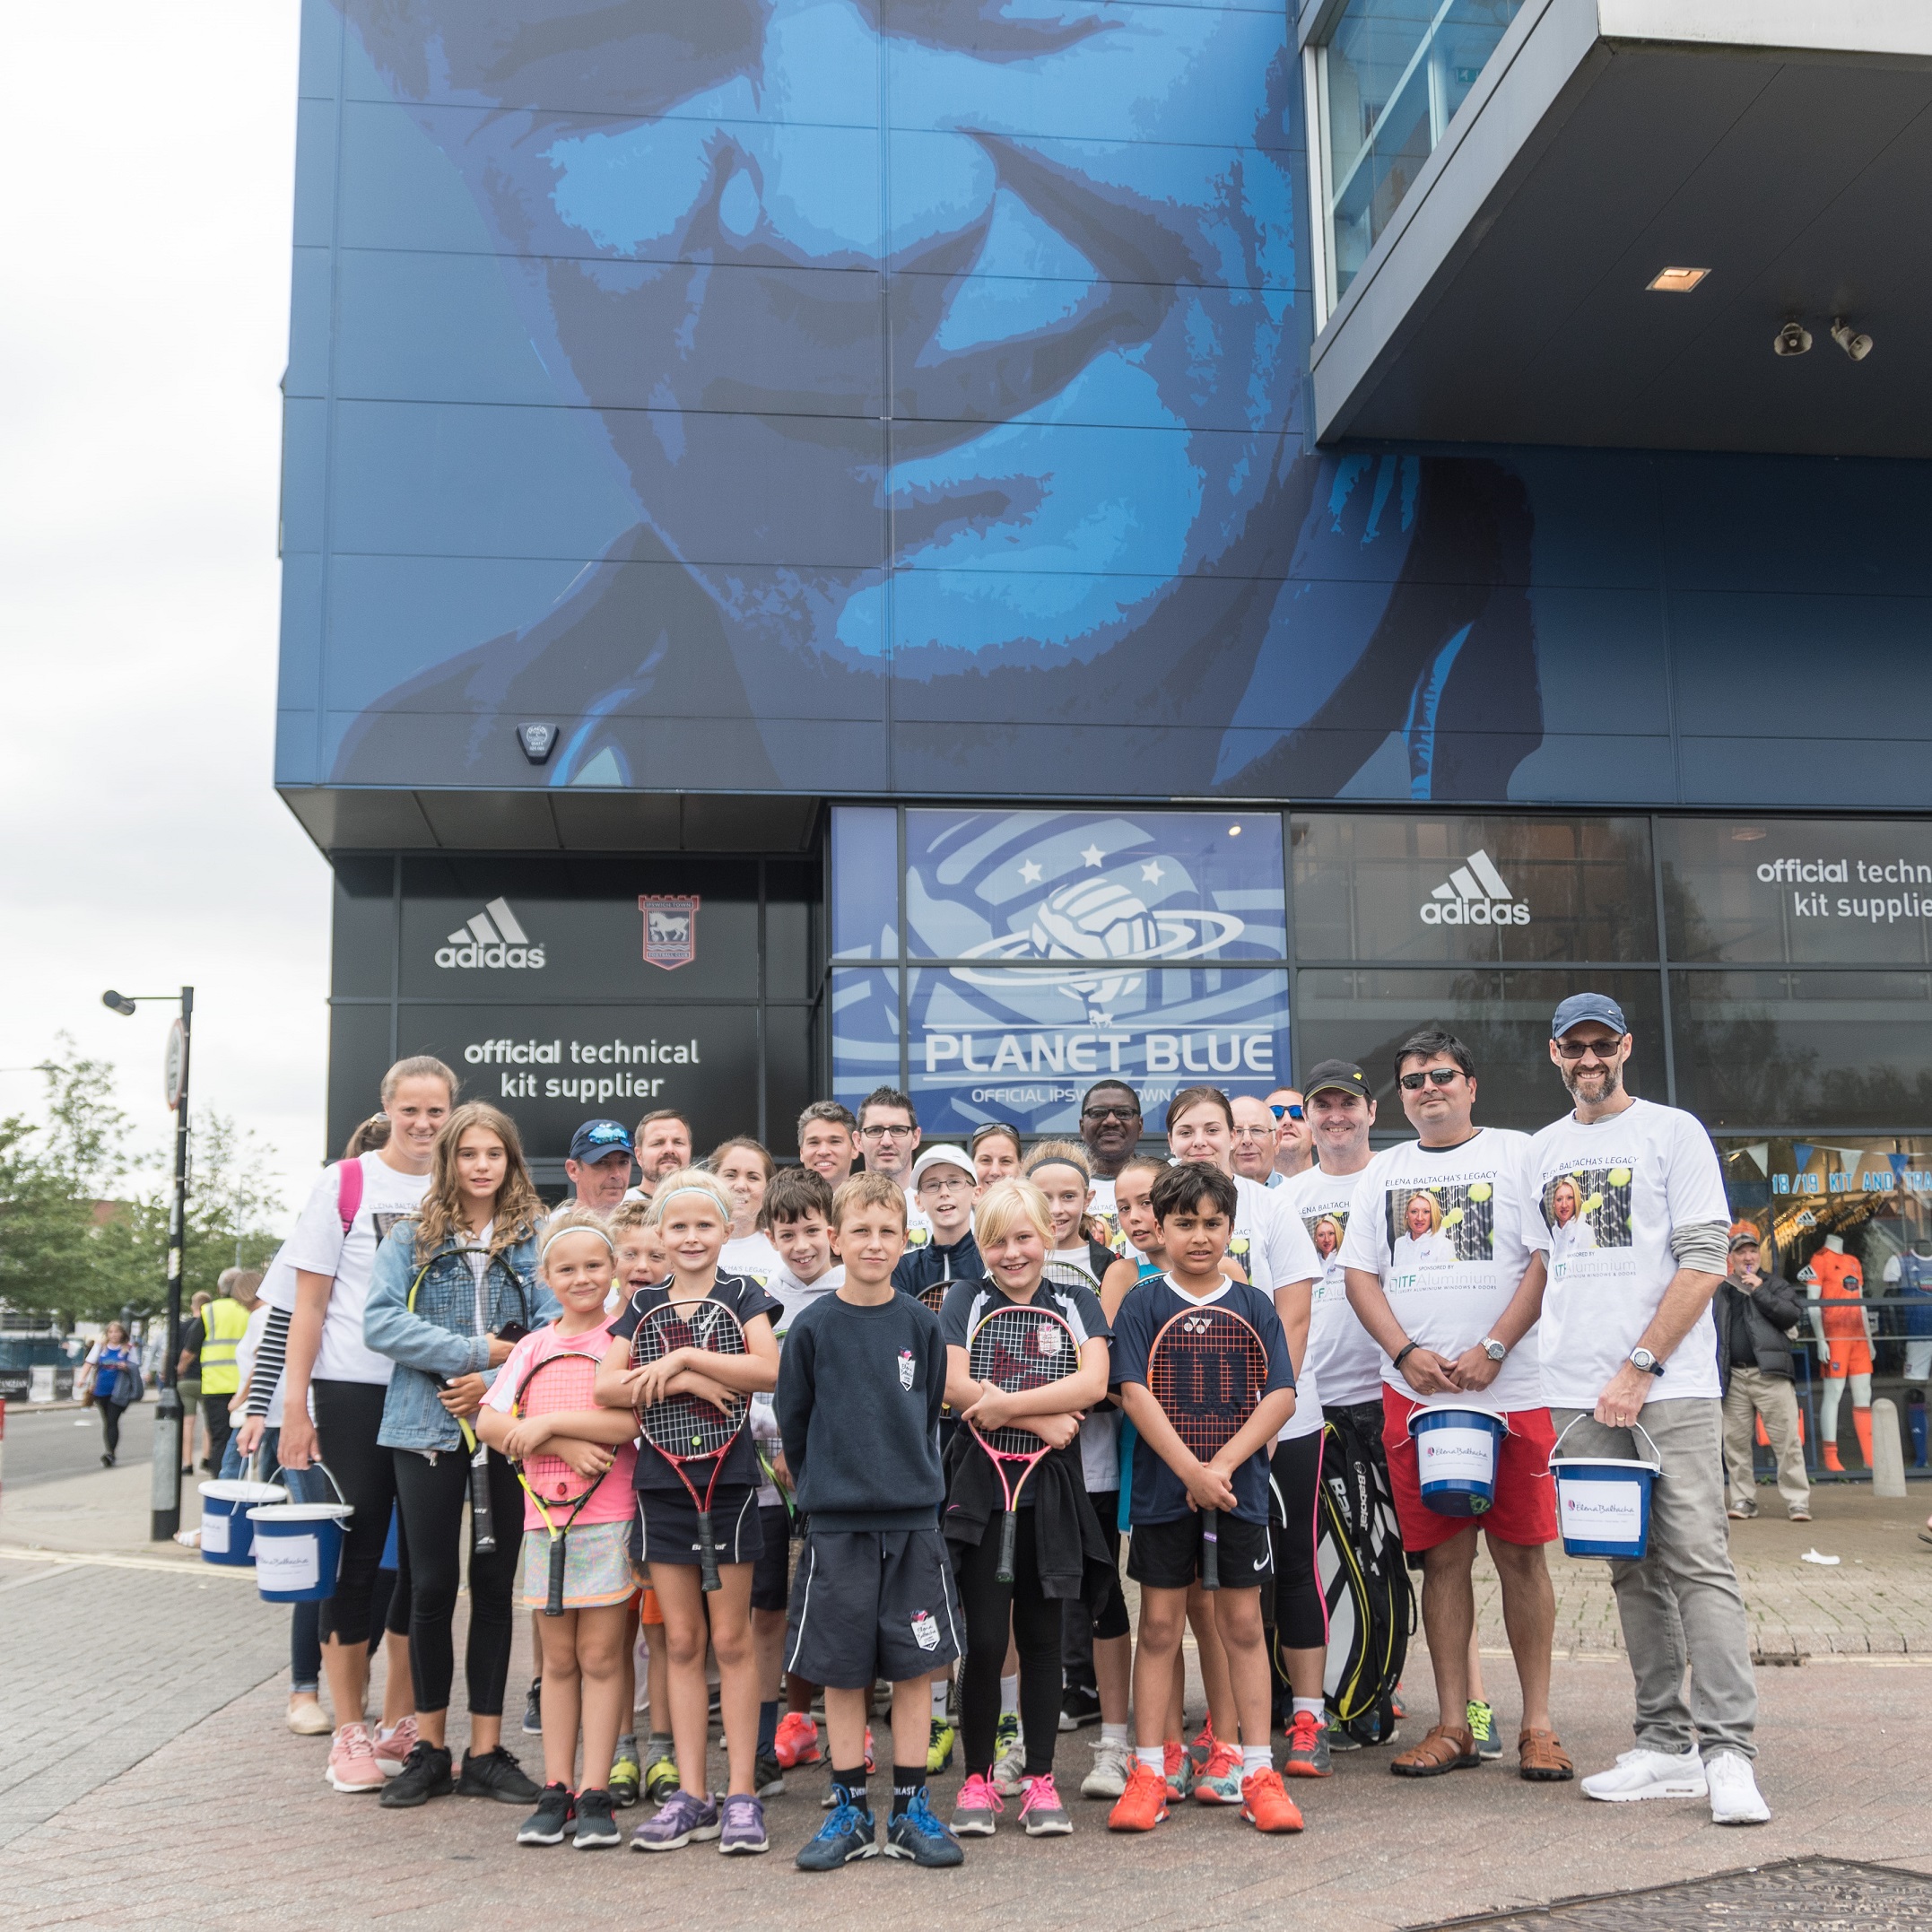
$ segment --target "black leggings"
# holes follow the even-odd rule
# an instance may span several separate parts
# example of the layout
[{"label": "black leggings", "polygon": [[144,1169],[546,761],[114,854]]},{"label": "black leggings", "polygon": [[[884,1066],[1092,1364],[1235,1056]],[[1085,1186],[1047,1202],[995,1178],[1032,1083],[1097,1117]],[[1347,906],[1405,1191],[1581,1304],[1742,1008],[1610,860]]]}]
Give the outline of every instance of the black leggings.
[{"label": "black leggings", "polygon": [[[422,1453],[399,1449],[392,1452],[404,1536],[409,1548],[412,1600],[409,1627],[413,1675],[418,1712],[440,1712],[448,1707],[454,1671],[452,1623],[461,1584],[466,1504],[469,1494],[469,1458],[464,1450],[440,1452],[433,1463]],[[488,1457],[491,1497],[498,1540],[497,1551],[484,1555],[471,1552],[468,1572],[471,1608],[466,1658],[466,1697],[472,1717],[501,1715],[514,1626],[512,1598],[521,1555],[523,1515],[520,1487],[509,1463],[492,1450]]]},{"label": "black leggings", "polygon": [[105,1401],[96,1401],[101,1424],[104,1449],[109,1456],[117,1456],[121,1425],[126,1405]]},{"label": "black leggings", "polygon": [[979,1545],[958,1547],[954,1571],[968,1637],[959,1694],[967,1773],[988,1771],[994,1760],[1002,1675],[1010,1628],[1019,1653],[1021,1708],[1028,1776],[1052,1772],[1061,1699],[1060,1645],[1062,1606],[1040,1594],[1032,1510],[1020,1510],[1013,1583],[1002,1584],[996,1579],[1001,1527],[997,1517],[991,1518]]},{"label": "black leggings", "polygon": [[1277,1444],[1271,1461],[1270,1533],[1274,1564],[1274,1621],[1280,1646],[1295,1650],[1325,1648],[1327,1639],[1326,1606],[1316,1569],[1316,1516],[1323,1435],[1318,1432]]},{"label": "black leggings", "polygon": [[[353,1513],[344,1523],[344,1550],[335,1594],[319,1606],[318,1637],[325,1642],[334,1638],[359,1645],[366,1640],[371,1623],[371,1594],[386,1543],[396,1492],[394,1452],[378,1442],[387,1390],[381,1384],[319,1379],[310,1384],[319,1456]],[[334,1497],[326,1479],[320,1479],[325,1498]]]}]

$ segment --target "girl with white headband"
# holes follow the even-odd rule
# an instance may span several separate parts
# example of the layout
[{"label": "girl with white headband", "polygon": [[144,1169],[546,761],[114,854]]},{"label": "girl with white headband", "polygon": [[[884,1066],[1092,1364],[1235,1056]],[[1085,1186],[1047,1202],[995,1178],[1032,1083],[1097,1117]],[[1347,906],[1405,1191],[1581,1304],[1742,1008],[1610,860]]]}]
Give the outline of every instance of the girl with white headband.
[{"label": "girl with white headband", "polygon": [[[634,1849],[667,1852],[698,1840],[718,1840],[725,1854],[764,1852],[769,1845],[753,1779],[761,1692],[749,1608],[753,1572],[763,1547],[757,1498],[760,1474],[748,1429],[734,1440],[717,1475],[710,1511],[722,1587],[707,1597],[701,1588],[697,1511],[679,1474],[647,1442],[639,1443],[635,1469],[637,1527],[633,1550],[648,1571],[665,1620],[673,1739],[681,1787],[633,1834]],[[737,1205],[717,1176],[688,1168],[665,1177],[655,1188],[651,1213],[670,1261],[670,1279],[636,1290],[614,1321],[597,1384],[598,1400],[613,1406],[637,1407],[683,1390],[708,1400],[720,1386],[749,1395],[775,1388],[779,1355],[770,1320],[782,1306],[753,1278],[719,1269]],[[666,1304],[689,1304],[709,1298],[719,1301],[737,1318],[748,1353],[739,1357],[680,1348],[640,1370],[630,1366],[631,1338],[645,1320]],[[709,1688],[704,1667],[708,1642],[717,1655],[729,1780],[721,1806],[706,1786]]]}]

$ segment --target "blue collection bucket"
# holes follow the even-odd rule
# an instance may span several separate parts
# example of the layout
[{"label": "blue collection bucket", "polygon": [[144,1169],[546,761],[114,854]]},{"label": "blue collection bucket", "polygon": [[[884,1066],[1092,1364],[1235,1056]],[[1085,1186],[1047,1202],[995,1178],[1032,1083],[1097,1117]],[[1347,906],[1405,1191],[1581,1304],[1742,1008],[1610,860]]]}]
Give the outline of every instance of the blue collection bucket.
[{"label": "blue collection bucket", "polygon": [[250,1508],[284,1502],[289,1499],[287,1490],[280,1485],[243,1479],[215,1480],[198,1484],[203,1501],[199,1548],[204,1562],[219,1566],[245,1567],[253,1563],[254,1527],[247,1513]]},{"label": "blue collection bucket", "polygon": [[1434,1407],[1415,1410],[1409,1419],[1409,1429],[1416,1446],[1422,1500],[1433,1512],[1452,1517],[1478,1517],[1487,1512],[1494,1501],[1497,1454],[1508,1427],[1501,1414],[1477,1408]]},{"label": "blue collection bucket", "polygon": [[1562,1441],[1579,1416],[1559,1436],[1550,1457],[1550,1468],[1556,1481],[1559,1523],[1565,1554],[1571,1557],[1640,1561],[1646,1553],[1654,1483],[1660,1478],[1662,1466],[1654,1442],[1640,1424],[1633,1424],[1631,1433],[1642,1436],[1652,1459],[1559,1456]]},{"label": "blue collection bucket", "polygon": [[287,1502],[261,1505],[248,1510],[255,1537],[255,1563],[258,1592],[264,1600],[277,1603],[320,1602],[333,1596],[342,1560],[345,1522],[353,1513],[330,1472],[318,1460],[314,1466],[325,1474],[338,1501],[320,1503]]}]

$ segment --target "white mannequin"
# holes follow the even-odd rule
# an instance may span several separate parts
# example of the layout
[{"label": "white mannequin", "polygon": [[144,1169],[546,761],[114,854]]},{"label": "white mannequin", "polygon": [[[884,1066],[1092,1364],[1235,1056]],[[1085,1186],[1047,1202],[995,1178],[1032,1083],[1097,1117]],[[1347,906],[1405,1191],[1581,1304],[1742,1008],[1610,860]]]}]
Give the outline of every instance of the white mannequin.
[{"label": "white mannequin", "polygon": [[[1823,1307],[1815,1303],[1808,1310],[1812,1327],[1819,1345],[1822,1362],[1827,1365],[1819,1413],[1819,1445],[1822,1459],[1827,1468],[1840,1467],[1837,1446],[1841,1401],[1848,1382],[1850,1386],[1857,1433],[1870,1465],[1870,1411],[1872,1401],[1872,1378],[1869,1371],[1834,1375],[1828,1372],[1833,1348],[1825,1332]],[[1833,1232],[1824,1237],[1823,1249],[1840,1256],[1847,1252],[1841,1236]],[[1873,1310],[1861,1308],[1859,1312],[1868,1349],[1874,1332]],[[1800,1275],[1801,1282],[1812,1273],[1808,1267]],[[1808,1289],[1815,1287],[1815,1282],[1806,1281]]]},{"label": "white mannequin", "polygon": [[[1909,1336],[1905,1347],[1904,1379],[1909,1383],[1925,1383],[1932,1380],[1932,1336],[1913,1334]],[[1888,1293],[1897,1293],[1906,1275],[1902,1258],[1894,1254],[1884,1265],[1884,1279]],[[1932,1239],[1916,1234],[1910,1241],[1910,1253],[1919,1262],[1932,1262]]]}]

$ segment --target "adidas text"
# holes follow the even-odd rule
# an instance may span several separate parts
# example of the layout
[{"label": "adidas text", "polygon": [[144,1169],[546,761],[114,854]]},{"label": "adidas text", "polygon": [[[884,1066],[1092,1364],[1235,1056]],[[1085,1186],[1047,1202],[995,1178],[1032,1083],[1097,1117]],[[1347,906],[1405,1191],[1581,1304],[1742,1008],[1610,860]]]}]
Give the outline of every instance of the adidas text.
[{"label": "adidas text", "polygon": [[1448,882],[1434,888],[1431,897],[1418,909],[1423,921],[1429,924],[1517,926],[1530,924],[1531,911],[1527,904],[1517,901],[1485,851],[1478,850],[1452,873]]},{"label": "adidas text", "polygon": [[435,964],[443,969],[542,969],[546,962],[543,944],[533,944],[505,900],[497,897],[448,937],[448,942],[435,952]]}]

